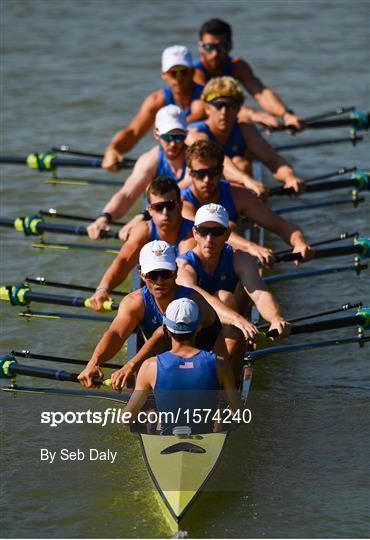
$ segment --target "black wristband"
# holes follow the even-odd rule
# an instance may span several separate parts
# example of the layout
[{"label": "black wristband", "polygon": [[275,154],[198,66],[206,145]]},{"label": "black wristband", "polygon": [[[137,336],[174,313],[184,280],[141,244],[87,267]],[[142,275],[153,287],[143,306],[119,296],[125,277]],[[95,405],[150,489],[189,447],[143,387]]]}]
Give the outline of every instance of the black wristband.
[{"label": "black wristband", "polygon": [[295,113],[292,109],[286,108],[286,109],[283,115],[282,115],[284,118],[285,114],[291,114],[295,115]]},{"label": "black wristband", "polygon": [[142,214],[145,221],[149,221],[151,218],[150,214],[149,214],[148,210],[145,210],[140,213]]},{"label": "black wristband", "polygon": [[112,214],[109,212],[103,212],[102,214],[98,216],[98,218],[103,217],[107,219],[108,224],[110,224],[112,221]]}]

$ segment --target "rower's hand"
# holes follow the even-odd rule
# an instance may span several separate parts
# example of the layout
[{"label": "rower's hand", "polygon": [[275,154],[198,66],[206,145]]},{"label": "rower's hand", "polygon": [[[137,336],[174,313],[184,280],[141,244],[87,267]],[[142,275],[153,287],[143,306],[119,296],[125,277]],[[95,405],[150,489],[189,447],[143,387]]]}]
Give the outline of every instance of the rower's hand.
[{"label": "rower's hand", "polygon": [[308,244],[303,242],[304,243],[298,243],[293,247],[292,252],[295,253],[300,253],[302,257],[302,261],[294,261],[294,263],[297,267],[301,262],[305,262],[312,259],[314,257],[315,253],[315,249],[313,248]]},{"label": "rower's hand", "polygon": [[[280,125],[278,118],[266,112],[260,111],[255,111],[252,116],[252,121],[256,123],[262,124],[268,128],[278,128]],[[271,132],[267,132],[267,134],[271,135]]]},{"label": "rower's hand", "polygon": [[96,311],[105,311],[103,308],[103,303],[106,301],[112,301],[112,299],[108,292],[108,290],[104,289],[100,289],[96,291],[95,292],[91,298],[89,299],[91,303],[91,308]]},{"label": "rower's hand", "polygon": [[256,326],[245,318],[237,314],[236,314],[232,321],[233,325],[241,330],[246,340],[251,340],[253,341],[257,339],[259,335],[259,332]]},{"label": "rower's hand", "polygon": [[85,387],[87,388],[91,388],[95,386],[93,383],[93,379],[94,377],[98,377],[102,379],[104,378],[104,374],[100,367],[94,364],[91,364],[89,362],[82,372],[78,375],[78,379],[81,384]]},{"label": "rower's hand", "polygon": [[144,217],[142,214],[138,214],[133,218],[125,225],[120,229],[119,234],[119,239],[124,240],[122,241],[127,241],[132,231],[137,225],[143,221],[144,221]]},{"label": "rower's hand", "polygon": [[248,253],[258,259],[262,265],[267,266],[272,266],[274,262],[274,258],[272,250],[269,248],[264,247],[254,243],[251,243],[250,247],[248,247]]},{"label": "rower's hand", "polygon": [[134,371],[134,365],[129,360],[123,367],[116,371],[111,374],[110,381],[111,385],[114,390],[118,391],[122,391],[130,375],[133,375]]},{"label": "rower's hand", "polygon": [[293,134],[301,130],[305,128],[304,120],[296,115],[288,112],[283,115],[283,121],[285,126],[292,126],[293,129],[287,131],[291,134]]},{"label": "rower's hand", "polygon": [[107,218],[103,216],[100,216],[93,222],[87,227],[87,230],[89,238],[93,240],[97,240],[100,239],[100,233],[103,229],[104,230],[108,231],[109,229]]},{"label": "rower's hand", "polygon": [[280,338],[288,336],[291,330],[291,324],[283,318],[278,318],[271,321],[270,322],[270,326],[269,331],[271,330],[275,330],[279,333],[277,338],[270,338],[273,340],[280,339]]},{"label": "rower's hand", "polygon": [[268,197],[269,193],[268,187],[260,182],[254,181],[253,182],[253,183],[249,182],[247,187],[248,189],[252,189],[259,199],[266,201]]},{"label": "rower's hand", "polygon": [[295,176],[291,176],[286,180],[284,182],[284,189],[287,189],[292,188],[297,195],[303,193],[305,190],[305,182],[301,179]]},{"label": "rower's hand", "polygon": [[117,164],[122,161],[124,157],[122,153],[118,152],[115,148],[108,146],[104,155],[101,167],[105,169],[113,172],[117,172],[120,170]]}]

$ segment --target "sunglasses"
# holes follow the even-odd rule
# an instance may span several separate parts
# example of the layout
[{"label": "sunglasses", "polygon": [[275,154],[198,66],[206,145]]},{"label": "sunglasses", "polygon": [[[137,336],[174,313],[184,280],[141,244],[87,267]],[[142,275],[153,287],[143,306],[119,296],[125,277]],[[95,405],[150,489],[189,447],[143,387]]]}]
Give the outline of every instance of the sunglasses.
[{"label": "sunglasses", "polygon": [[217,166],[215,167],[209,167],[209,168],[194,170],[196,169],[190,169],[190,174],[197,179],[202,180],[207,176],[210,178],[212,178],[221,174],[222,174],[223,168],[224,167]]},{"label": "sunglasses", "polygon": [[149,205],[151,209],[157,212],[162,213],[165,208],[169,211],[170,211],[175,209],[179,201],[175,200],[169,200],[167,201],[160,202],[154,203],[152,203]]},{"label": "sunglasses", "polygon": [[216,50],[219,52],[225,52],[229,50],[230,46],[231,45],[227,42],[222,42],[218,44],[208,43],[202,43],[201,45],[203,49],[207,52],[212,52],[210,51]]},{"label": "sunglasses", "polygon": [[160,136],[165,142],[170,143],[170,142],[181,143],[185,140],[186,136],[186,134],[164,134]]},{"label": "sunglasses", "polygon": [[162,280],[167,280],[174,276],[174,271],[166,269],[162,269],[164,270],[154,270],[142,275],[144,278],[150,281],[155,282],[159,280],[159,278]]},{"label": "sunglasses", "polygon": [[165,73],[169,74],[172,77],[176,77],[179,75],[177,74],[186,75],[190,72],[191,68],[184,66],[174,66]]},{"label": "sunglasses", "polygon": [[203,237],[207,237],[209,235],[216,237],[220,237],[225,234],[226,230],[224,227],[214,227],[214,228],[203,226],[196,226],[195,228],[197,233],[201,236]]},{"label": "sunglasses", "polygon": [[232,100],[233,101],[211,101],[207,103],[212,106],[218,110],[223,110],[221,109],[226,108],[226,110],[235,110],[239,108],[239,107],[238,103]]}]

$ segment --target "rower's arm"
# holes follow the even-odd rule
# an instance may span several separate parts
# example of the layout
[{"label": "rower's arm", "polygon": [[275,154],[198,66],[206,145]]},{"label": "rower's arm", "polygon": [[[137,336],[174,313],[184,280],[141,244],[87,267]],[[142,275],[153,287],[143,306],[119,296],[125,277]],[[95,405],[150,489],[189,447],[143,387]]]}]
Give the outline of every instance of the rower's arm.
[{"label": "rower's arm", "polygon": [[268,167],[275,178],[283,183],[285,188],[293,187],[296,192],[300,192],[304,190],[304,181],[296,176],[293,169],[287,161],[283,159],[261,135],[254,125],[250,124],[242,123],[239,126],[246,143],[248,149],[254,156]]},{"label": "rower's arm", "polygon": [[234,268],[247,294],[253,301],[262,317],[271,324],[270,328],[278,328],[279,334],[288,332],[289,325],[282,315],[278,304],[273,295],[269,292],[267,287],[260,275],[255,262],[248,254],[238,251],[234,255]]},{"label": "rower's arm", "polygon": [[[158,148],[154,147],[149,151],[139,157],[132,172],[120,190],[116,192],[104,207],[102,213],[107,213],[111,214],[111,221],[116,221],[127,212],[149,184],[155,177],[158,161]],[[108,229],[109,221],[107,217],[101,215],[86,228],[91,239],[98,239],[101,230]]]},{"label": "rower's arm", "polygon": [[303,249],[307,252],[305,256],[306,259],[313,255],[304,237],[303,233],[297,226],[281,217],[260,200],[256,196],[237,187],[232,188],[233,200],[238,212],[242,213],[254,222],[280,236],[286,242],[292,246],[294,251],[300,251]]},{"label": "rower's arm", "polygon": [[146,222],[141,222],[133,231],[128,240],[121,248],[119,253],[104,274],[94,294],[90,299],[92,308],[98,311],[101,310],[103,302],[108,300],[110,291],[119,286],[125,280],[129,273],[137,263],[139,259],[139,254],[142,247],[147,243],[149,234],[148,226]]},{"label": "rower's arm", "polygon": [[231,366],[229,362],[224,360],[218,357],[216,363],[217,370],[217,374],[220,385],[224,392],[227,401],[233,413],[244,409],[244,405],[241,399],[238,391],[235,384],[235,380]]},{"label": "rower's arm", "polygon": [[100,366],[114,357],[119,351],[129,336],[134,330],[139,323],[143,316],[144,308],[140,293],[135,291],[127,296],[122,300],[117,314],[107,331],[106,331],[96,347],[90,360],[85,368],[79,375],[79,380],[85,387],[92,387],[92,380],[95,375],[102,376]]},{"label": "rower's arm", "polygon": [[[286,125],[295,125],[299,130],[302,126],[301,121],[294,113],[290,112],[288,108],[277,94],[270,88],[265,86],[260,79],[256,77],[250,65],[243,60],[239,59],[234,65],[234,73],[236,78],[241,81],[243,85],[265,111],[274,116],[281,117]],[[253,121],[259,121],[256,117]]]},{"label": "rower's arm", "polygon": [[[138,373],[135,386],[135,389],[122,413],[122,418],[125,418],[125,413],[129,413],[130,417],[127,422],[131,424],[136,421],[138,415],[145,403],[148,395],[153,386],[153,377],[155,381],[155,377],[154,370],[156,373],[156,358],[152,357],[145,361],[142,365]],[[127,423],[125,419],[123,423]]]},{"label": "rower's arm", "polygon": [[128,126],[119,131],[112,139],[105,152],[104,158],[102,163],[102,167],[110,170],[117,171],[116,162],[122,160],[124,153],[128,151],[141,139],[154,123],[156,112],[165,105],[164,97],[161,89],[153,92],[146,97],[141,106],[139,111],[131,121]]}]

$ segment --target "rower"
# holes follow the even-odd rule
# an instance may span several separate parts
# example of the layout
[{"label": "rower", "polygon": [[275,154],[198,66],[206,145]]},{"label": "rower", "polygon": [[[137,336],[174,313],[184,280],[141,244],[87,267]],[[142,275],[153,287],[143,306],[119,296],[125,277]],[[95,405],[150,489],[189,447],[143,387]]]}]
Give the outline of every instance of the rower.
[{"label": "rower", "polygon": [[[121,390],[129,376],[137,371],[144,360],[155,354],[168,350],[168,343],[164,336],[162,325],[164,313],[168,306],[174,299],[185,297],[192,299],[197,303],[201,314],[201,328],[197,335],[196,344],[203,350],[213,350],[233,363],[238,361],[243,355],[245,348],[245,344],[242,333],[235,327],[230,327],[223,329],[216,313],[200,294],[193,289],[176,284],[177,267],[175,249],[165,241],[157,240],[147,244],[141,249],[139,258],[140,276],[145,284],[141,289],[129,293],[121,302],[117,315],[95,349],[90,361],[79,376],[79,381],[86,387],[92,387],[94,376],[104,377],[100,366],[116,355],[130,335],[136,328],[140,329],[146,341],[140,350],[121,368],[113,373],[111,377],[112,387],[117,390]],[[257,329],[253,327],[253,333],[257,335]]]},{"label": "rower", "polygon": [[245,292],[255,305],[263,318],[270,323],[270,330],[274,329],[278,331],[279,336],[289,333],[289,324],[281,314],[277,301],[269,291],[260,275],[256,262],[249,254],[239,250],[234,251],[231,245],[226,243],[230,234],[228,214],[224,207],[218,204],[211,203],[203,206],[196,213],[193,231],[197,247],[178,257],[178,283],[195,289],[203,296],[216,311],[222,323],[235,325],[244,332],[250,323],[240,313],[245,305]]},{"label": "rower", "polygon": [[244,99],[243,91],[238,81],[231,77],[225,76],[211,79],[203,89],[202,98],[205,104],[206,120],[194,122],[189,125],[189,134],[186,141],[189,145],[196,140],[210,140],[221,145],[225,152],[225,177],[229,180],[242,185],[256,192],[258,196],[267,196],[267,189],[248,174],[250,164],[247,157],[250,153],[268,167],[276,180],[281,181],[286,189],[293,188],[295,192],[299,193],[304,190],[304,181],[298,178],[289,164],[280,156],[276,152],[261,135],[253,124],[240,121],[237,116]]},{"label": "rower", "polygon": [[201,56],[193,64],[196,69],[195,80],[204,86],[212,77],[231,76],[238,80],[266,112],[257,111],[248,108],[247,114],[251,121],[261,123],[271,127],[278,127],[280,122],[276,119],[280,117],[286,126],[293,126],[297,129],[302,129],[302,121],[292,110],[287,107],[276,93],[270,88],[265,86],[260,79],[256,77],[250,65],[241,58],[229,56],[232,49],[232,30],[229,24],[219,19],[212,19],[205,22],[199,30],[199,49]]},{"label": "rower", "polygon": [[[187,134],[187,126],[185,114],[177,105],[167,105],[159,110],[156,115],[154,137],[158,144],[140,156],[136,163],[132,172],[120,190],[116,192],[105,206],[101,215],[86,228],[90,238],[95,240],[100,238],[100,231],[109,229],[109,224],[123,216],[127,212],[149,184],[158,176],[166,176],[172,178],[182,186],[184,180],[186,167],[185,156],[186,147],[184,142]],[[120,238],[126,241],[125,227],[120,232]]]},{"label": "rower", "polygon": [[[171,350],[145,360],[138,373],[135,389],[123,413],[131,413],[130,423],[136,422],[138,414],[142,408],[150,391],[153,390],[158,410],[160,414],[161,423],[160,434],[169,435],[187,426],[187,434],[191,429],[191,434],[212,432],[214,428],[214,414],[217,410],[219,399],[219,389],[223,389],[227,400],[234,413],[243,409],[243,404],[237,391],[232,371],[230,365],[212,352],[201,350],[195,345],[196,335],[199,328],[200,316],[198,305],[192,300],[187,298],[180,298],[169,303],[163,318],[163,325],[171,340]],[[198,412],[197,423],[193,417],[194,411]],[[199,413],[202,419],[199,423]]]},{"label": "rower", "polygon": [[[114,171],[118,171],[117,163],[123,159],[125,153],[135,146],[138,142],[153,125],[157,111],[166,105],[173,104],[178,105],[189,119],[193,119],[195,103],[200,97],[203,87],[193,82],[194,72],[191,55],[187,48],[181,45],[175,45],[165,49],[162,54],[162,66],[161,77],[166,82],[166,86],[149,94],[143,101],[139,111],[130,122],[128,126],[119,131],[113,138],[105,152],[102,167]],[[195,118],[202,117],[196,114]]]},{"label": "rower", "polygon": [[179,188],[175,180],[166,176],[159,176],[152,181],[147,190],[147,197],[148,201],[147,210],[151,217],[151,221],[142,221],[133,228],[127,242],[123,244],[120,251],[103,276],[94,294],[90,299],[92,308],[98,311],[102,308],[104,301],[111,299],[109,292],[121,284],[138,262],[141,248],[146,244],[154,240],[163,240],[176,247],[177,252],[181,253],[196,245],[192,232],[193,221],[183,218],[181,214],[182,204]]},{"label": "rower", "polygon": [[248,241],[235,232],[237,228],[236,224],[239,215],[243,214],[254,222],[275,233],[292,246],[294,252],[299,252],[306,261],[313,256],[313,251],[307,243],[301,230],[295,225],[287,221],[278,215],[252,193],[242,187],[229,184],[222,176],[224,157],[224,153],[221,147],[217,144],[208,140],[198,140],[189,147],[186,152],[186,159],[191,181],[191,185],[182,190],[183,206],[183,215],[189,219],[194,219],[195,214],[200,206],[210,203],[217,203],[225,207],[229,215],[233,231],[230,236],[230,242],[234,248],[238,248],[248,252],[259,259],[264,265],[273,263],[272,251],[256,244]]}]

